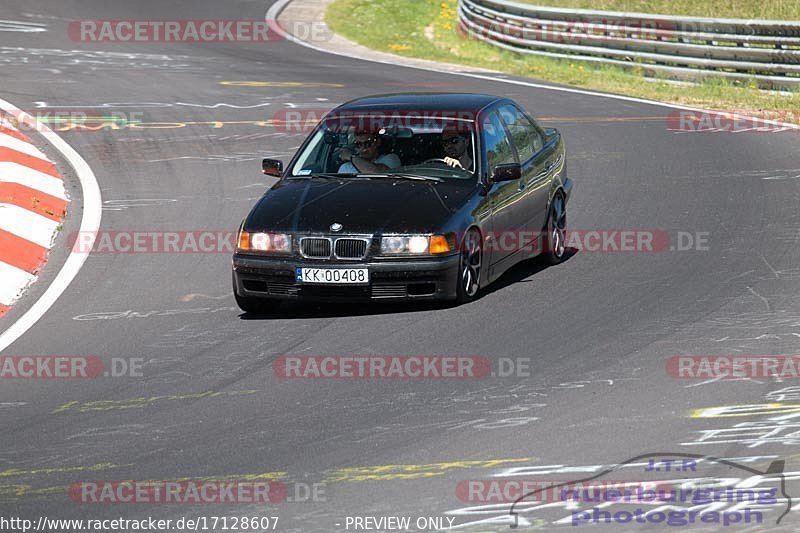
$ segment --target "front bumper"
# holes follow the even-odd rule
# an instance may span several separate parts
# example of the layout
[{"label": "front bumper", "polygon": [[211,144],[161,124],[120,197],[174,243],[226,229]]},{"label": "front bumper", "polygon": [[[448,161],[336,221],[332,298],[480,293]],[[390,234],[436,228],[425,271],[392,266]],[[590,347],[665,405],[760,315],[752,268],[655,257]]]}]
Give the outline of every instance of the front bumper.
[{"label": "front bumper", "polygon": [[[372,259],[363,261],[310,261],[306,259],[267,257],[236,253],[233,258],[233,280],[234,290],[239,296],[288,300],[331,301],[347,302],[352,301],[446,300],[456,299],[459,254],[433,258]],[[311,284],[296,282],[295,277],[296,267],[329,268],[369,268],[370,284],[360,285]]]}]

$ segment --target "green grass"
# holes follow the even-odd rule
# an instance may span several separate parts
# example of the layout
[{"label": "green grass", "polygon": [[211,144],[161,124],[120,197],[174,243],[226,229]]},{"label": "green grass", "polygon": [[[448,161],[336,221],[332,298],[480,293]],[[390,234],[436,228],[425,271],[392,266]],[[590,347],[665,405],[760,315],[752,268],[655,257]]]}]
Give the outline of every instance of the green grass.
[{"label": "green grass", "polygon": [[[800,117],[800,91],[789,96],[774,95],[759,90],[755,85],[717,79],[690,86],[677,86],[662,80],[643,81],[641,72],[613,66],[599,66],[584,62],[552,59],[502,50],[483,42],[465,38],[456,32],[456,0],[337,0],[327,9],[326,20],[333,30],[354,41],[374,49],[404,56],[435,60],[491,69],[583,88],[687,105],[746,113],[797,122]],[[749,0],[736,0],[742,3],[756,3]],[[615,3],[611,0],[603,0],[604,4]],[[676,0],[677,4],[689,3],[682,0]]]},{"label": "green grass", "polygon": [[516,0],[536,5],[572,8],[650,13],[722,18],[769,19],[778,20],[800,20],[800,1],[796,0]]}]

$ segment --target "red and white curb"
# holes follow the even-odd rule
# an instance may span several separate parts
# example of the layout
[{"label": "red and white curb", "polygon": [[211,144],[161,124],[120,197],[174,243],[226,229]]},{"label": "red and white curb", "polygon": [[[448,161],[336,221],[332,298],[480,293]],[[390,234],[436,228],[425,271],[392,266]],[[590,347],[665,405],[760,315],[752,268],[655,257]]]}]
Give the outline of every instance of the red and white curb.
[{"label": "red and white curb", "polygon": [[[16,135],[22,130],[38,132],[40,137],[59,153],[72,169],[79,182],[82,196],[82,209],[79,232],[89,233],[92,246],[102,218],[102,197],[98,182],[91,168],[75,149],[47,126],[4,99],[0,98],[0,114],[6,117],[3,124],[5,128],[3,135],[24,142],[13,145],[28,152],[8,148],[0,165],[0,183],[16,193],[7,195],[11,200],[0,200],[14,207],[31,212],[25,216],[40,216],[36,220],[45,225],[55,223],[57,228],[59,223],[50,217],[60,218],[58,207],[66,200],[63,181],[48,170],[55,170],[38,150],[34,152],[26,135]],[[66,291],[80,272],[90,254],[73,250],[43,293],[6,329],[0,333],[0,353],[33,327]],[[6,269],[19,276],[19,285],[12,285],[12,278],[0,273],[0,286],[4,295],[9,292],[11,302],[18,298],[22,283],[31,283],[36,276],[23,268],[10,265]],[[5,231],[22,240],[14,242],[36,247],[41,244],[7,230],[20,228],[20,224],[15,217],[7,217],[15,223]],[[47,240],[44,235],[26,228],[28,237],[38,239],[46,250],[51,246],[53,235]],[[35,192],[38,202],[32,202],[29,189]],[[20,153],[33,158],[27,160],[12,152]],[[28,192],[20,195],[15,191]],[[17,124],[24,126],[17,129]]]},{"label": "red and white curb", "polygon": [[0,316],[6,313],[13,304],[36,278],[46,258],[65,215],[69,201],[59,172],[47,156],[34,146],[29,138],[15,126],[17,122],[0,113]]}]

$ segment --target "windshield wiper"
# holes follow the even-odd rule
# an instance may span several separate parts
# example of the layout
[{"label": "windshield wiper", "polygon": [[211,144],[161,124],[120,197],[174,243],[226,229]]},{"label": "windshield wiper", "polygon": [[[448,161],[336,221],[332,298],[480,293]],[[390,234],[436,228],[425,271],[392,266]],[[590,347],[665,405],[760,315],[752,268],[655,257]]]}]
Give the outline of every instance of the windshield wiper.
[{"label": "windshield wiper", "polygon": [[385,174],[358,174],[359,177],[378,178],[386,178],[405,179],[419,181],[426,181],[443,182],[444,180],[438,177],[418,175],[414,174],[396,173],[389,173]]},{"label": "windshield wiper", "polygon": [[315,177],[324,178],[353,178],[358,176],[356,174],[348,173],[309,173],[311,174],[302,175],[290,176],[291,179],[300,179],[317,178]]}]

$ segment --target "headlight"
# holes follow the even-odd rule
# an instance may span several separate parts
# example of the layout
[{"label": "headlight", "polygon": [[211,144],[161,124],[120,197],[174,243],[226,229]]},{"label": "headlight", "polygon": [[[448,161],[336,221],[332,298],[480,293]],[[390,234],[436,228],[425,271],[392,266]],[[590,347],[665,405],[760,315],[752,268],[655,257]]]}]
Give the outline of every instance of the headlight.
[{"label": "headlight", "polygon": [[238,240],[238,250],[243,251],[273,253],[291,253],[291,236],[287,234],[273,233],[264,232],[252,233],[242,230],[241,229]]},{"label": "headlight", "polygon": [[387,255],[432,255],[450,252],[454,249],[454,238],[449,238],[443,235],[400,235],[396,236],[388,236],[382,237],[381,244],[381,253]]}]

